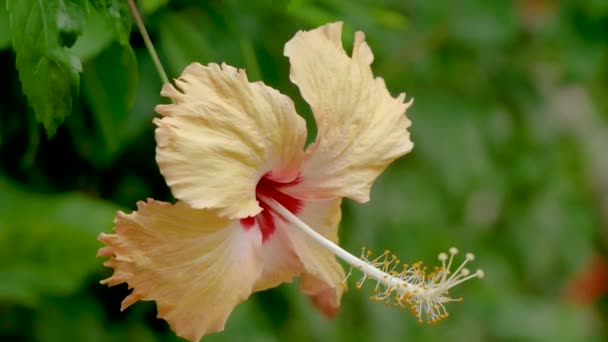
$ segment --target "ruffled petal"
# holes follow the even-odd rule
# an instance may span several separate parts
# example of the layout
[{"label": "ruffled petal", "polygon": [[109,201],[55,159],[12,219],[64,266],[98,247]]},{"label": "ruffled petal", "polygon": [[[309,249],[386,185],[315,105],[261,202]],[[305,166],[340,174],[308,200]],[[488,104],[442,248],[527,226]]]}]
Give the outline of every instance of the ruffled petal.
[{"label": "ruffled petal", "polygon": [[298,176],[306,135],[305,121],[295,112],[292,100],[260,82],[250,83],[244,71],[225,65],[212,64],[205,66],[195,63],[186,68],[173,87],[170,83],[164,86],[161,94],[174,100],[174,104],[158,105],[155,110],[164,117],[156,120],[157,159],[160,169],[175,197],[198,209],[207,208],[218,209],[221,216],[232,218],[242,218],[255,215],[262,210],[255,197],[256,184],[264,176],[278,182],[290,182]]},{"label": "ruffled petal", "polygon": [[111,286],[126,282],[133,291],[122,303],[122,310],[139,300],[154,300],[157,304],[159,317],[167,320],[177,335],[192,341],[197,341],[207,334],[223,330],[226,320],[236,305],[245,300],[250,294],[255,283],[262,272],[262,259],[260,251],[262,239],[259,229],[243,229],[239,222],[224,219],[211,210],[194,210],[181,201],[174,205],[161,201],[138,202],[138,210],[130,214],[118,213],[115,220],[115,234],[101,234],[99,238],[108,246],[101,248],[98,255],[111,257],[103,264],[114,269],[114,275],[101,282]]},{"label": "ruffled petal", "polygon": [[413,147],[408,130],[410,122],[404,114],[413,101],[404,103],[405,94],[401,94],[396,98],[391,97],[382,78],[374,78],[370,66],[373,60],[373,55],[362,32],[356,32],[352,57],[348,56],[343,48],[341,39],[342,23],[332,23],[307,32],[300,31],[286,44],[284,52],[291,62],[290,80],[299,87],[302,95],[312,108],[318,129],[316,141],[309,149],[308,159],[303,164],[300,183],[288,191],[293,195],[303,199],[323,199],[346,197],[362,202],[368,201],[372,184],[382,171],[395,159],[409,152]]},{"label": "ruffled petal", "polygon": [[[333,254],[296,228],[290,227],[288,223],[280,220],[278,230],[284,231],[290,242],[290,246],[301,261],[304,271],[301,277],[301,290],[311,298],[313,304],[329,317],[333,317],[338,312],[342,295],[345,290],[345,273]],[[334,242],[338,243],[338,227],[341,217],[341,199],[337,200],[306,202],[297,216],[308,225],[325,237]]]}]

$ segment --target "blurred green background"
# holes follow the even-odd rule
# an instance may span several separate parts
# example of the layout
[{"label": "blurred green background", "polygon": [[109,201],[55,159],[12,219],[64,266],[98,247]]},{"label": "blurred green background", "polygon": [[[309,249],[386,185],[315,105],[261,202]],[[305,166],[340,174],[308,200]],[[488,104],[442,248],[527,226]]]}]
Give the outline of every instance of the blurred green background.
[{"label": "blurred green background", "polygon": [[[606,269],[596,262],[608,248],[608,1],[521,0],[517,1],[334,0],[250,1],[139,0],[145,23],[170,77],[176,77],[189,62],[224,62],[246,69],[251,80],[260,80],[295,99],[299,112],[310,119],[310,111],[288,79],[289,62],[282,54],[283,46],[297,31],[339,20],[345,21],[345,45],[351,47],[354,30],[364,31],[376,56],[373,68],[394,94],[404,91],[416,100],[408,115],[412,120],[413,152],[393,164],[375,184],[370,204],[345,203],[341,233],[342,246],[357,254],[363,245],[376,250],[392,249],[401,259],[434,265],[437,254],[453,245],[477,255],[476,265],[486,270],[486,278],[454,289],[452,295],[465,297],[464,303],[449,304],[450,318],[437,326],[418,325],[414,316],[367,300],[368,292],[354,289],[354,276],[337,319],[329,322],[316,312],[294,284],[257,294],[236,309],[223,333],[208,336],[207,341],[607,341]],[[82,62],[82,73],[73,94],[72,111],[50,139],[21,88],[11,38],[25,33],[10,28],[6,0],[0,0],[0,277],[0,341],[180,341],[156,315],[154,303],[138,303],[121,314],[118,306],[128,291],[125,285],[108,288],[97,283],[111,273],[96,256],[99,232],[111,232],[115,210],[133,210],[138,199],[173,200],[154,161],[154,106],[163,101],[159,95],[161,83],[136,28],[130,29],[130,16],[123,0],[64,1],[83,6],[81,33],[67,51]],[[50,87],[41,92],[54,97],[56,88]],[[579,277],[586,272],[589,279],[583,284]]]}]

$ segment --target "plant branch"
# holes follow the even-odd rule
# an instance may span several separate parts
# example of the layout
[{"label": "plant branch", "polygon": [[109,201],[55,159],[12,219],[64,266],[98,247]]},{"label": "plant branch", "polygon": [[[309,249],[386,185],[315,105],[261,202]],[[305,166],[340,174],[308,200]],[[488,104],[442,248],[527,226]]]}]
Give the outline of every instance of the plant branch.
[{"label": "plant branch", "polygon": [[152,42],[148,34],[142,19],[138,10],[135,4],[134,0],[128,0],[129,6],[134,18],[137,25],[144,40],[147,49],[150,55],[162,81],[164,85],[165,84],[169,83],[169,80],[156,51]]}]

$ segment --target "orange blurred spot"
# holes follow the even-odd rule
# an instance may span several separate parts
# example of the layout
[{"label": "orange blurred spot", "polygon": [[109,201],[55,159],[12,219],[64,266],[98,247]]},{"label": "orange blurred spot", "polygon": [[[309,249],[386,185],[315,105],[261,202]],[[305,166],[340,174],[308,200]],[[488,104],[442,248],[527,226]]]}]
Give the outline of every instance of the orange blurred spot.
[{"label": "orange blurred spot", "polygon": [[575,303],[584,304],[590,304],[600,297],[604,295],[608,294],[608,262],[604,256],[597,254],[591,258],[589,263],[582,273],[580,274],[568,284],[565,291],[565,295],[568,300]]}]

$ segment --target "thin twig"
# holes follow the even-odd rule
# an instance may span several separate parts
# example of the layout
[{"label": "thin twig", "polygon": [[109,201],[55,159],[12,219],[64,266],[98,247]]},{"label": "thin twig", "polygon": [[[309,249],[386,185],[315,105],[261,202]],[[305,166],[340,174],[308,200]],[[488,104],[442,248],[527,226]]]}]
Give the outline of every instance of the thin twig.
[{"label": "thin twig", "polygon": [[133,0],[128,0],[129,5],[130,9],[133,14],[136,23],[144,40],[145,44],[160,77],[164,84],[169,83],[169,80],[165,71],[161,63],[157,53],[154,47],[148,34],[142,19],[136,6]]}]

